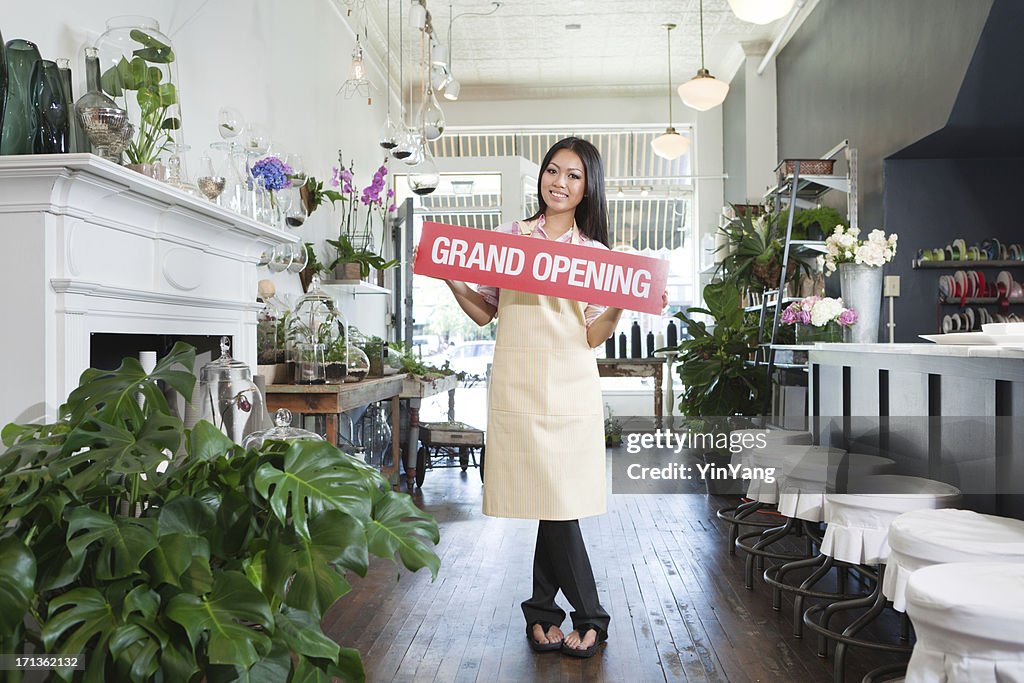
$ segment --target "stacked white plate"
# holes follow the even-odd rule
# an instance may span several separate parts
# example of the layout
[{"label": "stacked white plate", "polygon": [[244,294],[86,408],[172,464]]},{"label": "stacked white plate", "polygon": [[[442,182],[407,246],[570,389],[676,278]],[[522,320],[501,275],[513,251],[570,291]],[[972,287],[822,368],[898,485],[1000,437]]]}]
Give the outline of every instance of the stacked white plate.
[{"label": "stacked white plate", "polygon": [[929,335],[919,335],[922,339],[945,345],[1002,346],[1020,348],[1024,347],[1024,323],[988,323],[982,325],[982,332],[965,332]]}]

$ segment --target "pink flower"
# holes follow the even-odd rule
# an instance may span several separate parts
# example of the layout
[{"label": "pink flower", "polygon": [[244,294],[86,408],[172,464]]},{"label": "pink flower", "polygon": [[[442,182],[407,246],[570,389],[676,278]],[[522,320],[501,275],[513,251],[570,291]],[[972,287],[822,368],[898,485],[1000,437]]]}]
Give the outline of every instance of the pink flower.
[{"label": "pink flower", "polygon": [[787,307],[782,313],[780,320],[782,324],[793,324],[797,322],[800,314],[798,302],[794,302]]},{"label": "pink flower", "polygon": [[843,309],[837,320],[841,326],[847,327],[855,324],[858,320],[858,314],[852,309]]}]

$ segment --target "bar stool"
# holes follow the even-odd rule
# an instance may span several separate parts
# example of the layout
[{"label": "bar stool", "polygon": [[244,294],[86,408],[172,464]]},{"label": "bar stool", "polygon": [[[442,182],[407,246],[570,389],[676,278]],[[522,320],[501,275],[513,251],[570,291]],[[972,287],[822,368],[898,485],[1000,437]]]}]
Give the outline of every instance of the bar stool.
[{"label": "bar stool", "polygon": [[[825,519],[825,493],[846,489],[848,481],[892,471],[896,465],[895,461],[884,457],[866,454],[848,453],[834,449],[811,448],[788,459],[784,471],[784,481],[779,497],[779,512],[787,517],[802,520],[810,536],[814,537],[815,531]],[[773,589],[773,610],[780,611],[782,592],[794,593],[793,634],[795,638],[802,638],[804,598],[808,597],[835,600],[859,597],[845,593],[847,564],[837,563],[833,556],[819,553],[814,556],[769,567],[764,571],[763,578]],[[814,586],[828,574],[834,566],[838,571],[838,591],[832,592],[814,590]],[[798,584],[786,583],[788,573],[810,569],[811,573]]]},{"label": "bar stool", "polygon": [[899,516],[890,525],[888,536],[890,551],[882,589],[884,594],[893,604],[894,610],[905,612],[905,593],[908,580],[914,572],[930,565],[965,562],[1003,562],[1024,564],[1024,521],[953,508],[911,511]]},{"label": "bar stool", "polygon": [[[769,484],[753,478],[748,485],[747,494],[748,501],[738,505],[721,509],[716,512],[717,517],[730,525],[728,551],[731,556],[736,552],[735,544],[739,534],[741,525],[762,528],[770,528],[778,526],[777,520],[758,520],[751,517],[757,512],[774,505],[777,501],[777,484]],[[813,436],[807,431],[751,429],[733,430],[732,435],[739,434],[763,435],[767,447],[747,449],[738,454],[741,464],[751,467],[765,466],[764,460],[772,460],[769,466],[780,464],[787,451],[785,446],[796,445],[811,445]],[[773,453],[779,453],[779,463],[774,462]]]},{"label": "bar stool", "polygon": [[[960,501],[960,492],[957,488],[934,480],[900,475],[883,474],[865,477],[851,483],[850,489],[856,493],[826,493],[826,531],[821,543],[821,552],[843,562],[860,566],[857,570],[872,578],[871,566],[876,567],[872,592],[861,598],[837,601],[827,605],[814,605],[804,611],[803,624],[819,634],[818,656],[827,657],[829,639],[836,642],[834,659],[833,680],[842,683],[845,677],[845,654],[848,646],[860,646],[889,652],[910,653],[909,646],[869,641],[855,636],[881,614],[887,603],[882,591],[885,567],[889,554],[887,536],[890,523],[901,514],[914,510],[953,507]],[[837,613],[862,608],[868,608],[842,631],[833,630],[829,624]]]},{"label": "bar stool", "polygon": [[906,590],[906,608],[915,628],[917,639],[904,680],[908,683],[943,681],[950,683],[974,683],[1024,681],[1024,582],[1024,565],[998,562],[960,562],[925,567],[910,575]]},{"label": "bar stool", "polygon": [[[776,473],[776,481],[770,495],[777,503],[778,511],[785,519],[784,523],[762,532],[754,531],[742,534],[736,539],[735,546],[746,554],[745,573],[745,588],[753,589],[753,571],[755,559],[763,569],[764,558],[780,560],[803,560],[813,555],[813,544],[820,544],[821,537],[816,527],[821,520],[816,519],[815,506],[820,511],[825,483],[828,477],[827,464],[831,461],[840,461],[846,454],[846,450],[816,446],[788,445],[782,450],[762,454],[761,459],[767,466],[773,466]],[[794,532],[807,534],[808,545],[804,553],[788,553],[768,550],[768,547]],[[800,487],[800,477],[820,481]],[[807,489],[807,495],[801,498],[800,488]],[[815,522],[814,527],[804,521]],[[803,508],[803,516],[797,514]],[[756,495],[763,496],[759,489]]]}]

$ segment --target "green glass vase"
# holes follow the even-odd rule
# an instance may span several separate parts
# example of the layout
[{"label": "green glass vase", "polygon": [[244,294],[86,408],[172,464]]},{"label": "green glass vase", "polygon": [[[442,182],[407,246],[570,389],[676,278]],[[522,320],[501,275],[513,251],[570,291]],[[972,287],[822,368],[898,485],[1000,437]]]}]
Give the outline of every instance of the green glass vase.
[{"label": "green glass vase", "polygon": [[62,83],[57,63],[50,60],[37,60],[32,75],[32,104],[36,114],[37,127],[33,142],[32,152],[38,154],[67,153],[71,151],[69,106]]},{"label": "green glass vase", "polygon": [[32,154],[37,125],[37,116],[32,104],[32,76],[35,65],[40,59],[38,48],[34,43],[21,39],[13,39],[6,44],[8,80],[7,98],[4,109],[2,136],[0,140],[0,154],[10,155],[19,154]]}]

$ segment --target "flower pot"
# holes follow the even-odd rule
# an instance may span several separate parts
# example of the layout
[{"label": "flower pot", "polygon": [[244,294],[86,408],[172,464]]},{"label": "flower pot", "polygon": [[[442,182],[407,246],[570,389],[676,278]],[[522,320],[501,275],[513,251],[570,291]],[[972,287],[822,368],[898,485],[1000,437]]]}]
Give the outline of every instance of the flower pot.
[{"label": "flower pot", "polygon": [[820,342],[836,343],[843,342],[844,338],[844,328],[834,321],[832,321],[823,326],[819,326],[800,324],[796,324],[796,343],[801,344]]},{"label": "flower pot", "polygon": [[854,310],[858,315],[858,322],[848,329],[846,340],[855,343],[877,343],[878,337],[883,277],[883,271],[881,267],[852,263],[840,263],[838,267],[842,299],[845,306]]},{"label": "flower pot", "polygon": [[163,181],[167,178],[166,167],[161,163],[127,164],[125,167],[146,176],[158,180]]},{"label": "flower pot", "polygon": [[336,265],[334,269],[334,279],[338,281],[344,281],[357,282],[361,280],[361,265],[357,262],[343,262]]}]

